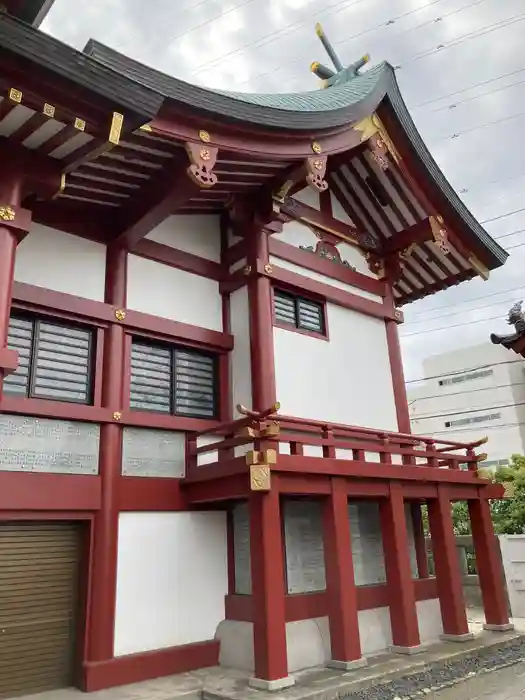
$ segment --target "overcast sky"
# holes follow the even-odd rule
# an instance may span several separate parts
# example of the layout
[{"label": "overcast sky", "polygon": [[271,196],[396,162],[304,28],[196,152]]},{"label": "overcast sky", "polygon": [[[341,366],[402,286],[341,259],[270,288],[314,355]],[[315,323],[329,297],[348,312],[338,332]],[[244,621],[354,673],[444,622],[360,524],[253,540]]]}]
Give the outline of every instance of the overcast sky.
[{"label": "overcast sky", "polygon": [[401,330],[407,380],[422,377],[421,360],[427,355],[487,340],[492,331],[508,332],[505,316],[511,304],[525,296],[525,229],[525,212],[509,213],[525,207],[525,173],[523,129],[525,122],[525,6],[523,0],[181,0],[100,0],[73,6],[70,0],[57,0],[41,29],[82,50],[89,38],[96,39],[140,61],[185,80],[221,89],[264,92],[305,91],[318,87],[308,68],[313,60],[328,61],[313,28],[319,20],[345,64],[369,52],[373,63],[385,60],[396,66],[399,84],[419,130],[442,170],[478,219],[483,223],[489,232],[511,251],[506,266],[492,273],[490,281],[475,280],[404,308],[406,321]]}]

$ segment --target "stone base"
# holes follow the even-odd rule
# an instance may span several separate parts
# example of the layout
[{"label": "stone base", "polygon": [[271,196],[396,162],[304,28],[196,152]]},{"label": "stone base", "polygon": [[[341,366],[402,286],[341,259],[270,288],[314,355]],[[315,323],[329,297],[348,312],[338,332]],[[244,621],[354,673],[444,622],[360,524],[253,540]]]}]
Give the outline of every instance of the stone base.
[{"label": "stone base", "polygon": [[445,633],[440,636],[441,640],[445,641],[461,643],[466,642],[472,640],[476,636],[472,633],[458,634],[451,634]]},{"label": "stone base", "polygon": [[366,658],[362,657],[358,659],[350,661],[346,661],[332,660],[328,661],[326,665],[327,667],[339,670],[348,671],[360,668],[367,666],[368,662]]},{"label": "stone base", "polygon": [[510,631],[515,629],[514,624],[510,623],[503,624],[497,625],[499,624],[490,624],[486,623],[483,625],[483,629],[488,631],[503,632]]},{"label": "stone base", "polygon": [[266,680],[253,677],[248,680],[248,685],[253,688],[270,692],[278,691],[293,686],[295,683],[295,678],[291,676],[273,680]]},{"label": "stone base", "polygon": [[425,647],[421,645],[410,647],[394,645],[389,648],[392,653],[404,655],[415,655],[421,653],[425,651]]}]

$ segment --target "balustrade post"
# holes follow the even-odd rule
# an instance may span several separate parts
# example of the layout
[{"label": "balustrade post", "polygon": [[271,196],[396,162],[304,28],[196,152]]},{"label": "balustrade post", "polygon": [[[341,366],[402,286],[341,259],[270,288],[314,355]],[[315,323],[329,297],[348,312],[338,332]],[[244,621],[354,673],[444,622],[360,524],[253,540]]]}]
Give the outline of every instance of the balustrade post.
[{"label": "balustrade post", "polygon": [[334,442],[334,433],[332,428],[328,426],[324,426],[322,433],[323,440],[330,440],[332,444],[323,444],[322,449],[324,458],[336,458],[336,448]]},{"label": "balustrade post", "polygon": [[463,592],[461,574],[452,520],[451,505],[449,494],[445,487],[438,486],[437,498],[429,499],[428,504],[429,521],[432,543],[436,580],[443,624],[444,638],[453,641],[465,641],[472,638],[469,629]]}]

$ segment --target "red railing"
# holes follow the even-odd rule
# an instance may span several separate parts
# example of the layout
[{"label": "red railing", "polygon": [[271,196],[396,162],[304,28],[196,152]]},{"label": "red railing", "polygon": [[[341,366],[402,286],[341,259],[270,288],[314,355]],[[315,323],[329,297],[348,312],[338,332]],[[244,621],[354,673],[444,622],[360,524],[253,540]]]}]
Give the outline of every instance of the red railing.
[{"label": "red railing", "polygon": [[248,449],[259,450],[270,447],[277,451],[277,461],[290,455],[297,456],[327,458],[351,461],[436,468],[459,469],[466,464],[469,470],[477,470],[480,461],[487,457],[483,454],[476,454],[476,449],[486,442],[486,437],[471,443],[461,443],[417,435],[405,434],[355,426],[348,426],[298,418],[277,414],[278,404],[259,414],[238,406],[243,417],[235,421],[218,425],[212,430],[189,434],[186,447],[187,473],[206,464],[217,464],[227,460],[242,461]]}]

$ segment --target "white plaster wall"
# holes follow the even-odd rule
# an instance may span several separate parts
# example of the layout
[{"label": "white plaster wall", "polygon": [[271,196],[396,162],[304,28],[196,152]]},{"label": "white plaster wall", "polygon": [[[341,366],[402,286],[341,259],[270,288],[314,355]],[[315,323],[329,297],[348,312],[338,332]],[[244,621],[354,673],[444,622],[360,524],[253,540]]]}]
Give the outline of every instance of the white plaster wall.
[{"label": "white plaster wall", "polygon": [[14,278],[17,281],[97,301],[104,301],[106,246],[58,230],[37,224],[33,224],[28,235],[17,248]]},{"label": "white plaster wall", "polygon": [[365,290],[345,283],[338,280],[316,272],[282,259],[275,256],[270,256],[270,264],[277,266],[303,276],[310,279],[339,289],[378,303],[382,303],[382,298],[378,295],[373,294]]},{"label": "white plaster wall", "polygon": [[307,187],[302,190],[298,192],[293,195],[293,199],[296,199],[305,204],[319,211],[320,209],[320,193],[316,190],[310,187]]},{"label": "white plaster wall", "polygon": [[377,654],[388,649],[392,644],[392,634],[389,607],[382,607],[368,610],[360,610],[358,614],[359,630],[362,654],[365,656]]},{"label": "white plaster wall", "polygon": [[374,318],[331,304],[327,304],[328,327],[330,338],[329,342],[324,340],[279,328],[274,328],[274,341],[277,395],[283,414],[309,419],[397,431],[397,422],[393,389],[384,321]]},{"label": "white plaster wall", "polygon": [[178,215],[169,217],[146,236],[146,238],[179,250],[213,261],[220,262],[221,250],[220,227],[219,217],[211,215]]},{"label": "white plaster wall", "polygon": [[129,255],[128,268],[128,294],[127,307],[131,309],[176,321],[193,325],[216,331],[222,331],[222,303],[218,282],[213,280],[134,255]]},{"label": "white plaster wall", "polygon": [[224,597],[228,590],[226,514],[222,512],[140,512],[120,513],[119,520],[117,586],[114,655],[119,656],[213,639],[218,623],[224,618]]},{"label": "white plaster wall", "polygon": [[238,417],[235,410],[238,403],[250,408],[252,407],[252,393],[250,347],[250,327],[248,291],[246,286],[230,294],[231,333],[234,337],[234,350],[230,353],[231,363],[232,399],[232,406],[234,417]]},{"label": "white plaster wall", "polygon": [[426,600],[416,601],[416,607],[418,620],[420,640],[423,645],[433,643],[439,641],[440,637],[443,633],[443,626],[439,598]]}]

